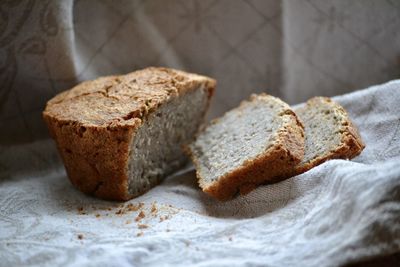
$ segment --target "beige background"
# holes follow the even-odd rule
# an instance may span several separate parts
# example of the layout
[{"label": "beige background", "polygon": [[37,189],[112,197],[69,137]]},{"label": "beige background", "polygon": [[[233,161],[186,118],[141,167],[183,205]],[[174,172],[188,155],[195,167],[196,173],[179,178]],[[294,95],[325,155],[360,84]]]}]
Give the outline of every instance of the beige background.
[{"label": "beige background", "polygon": [[291,104],[303,101],[314,95],[336,95],[399,77],[400,69],[400,1],[351,0],[325,1],[308,0],[304,1],[229,0],[110,1],[103,0],[53,1],[22,0],[18,1],[1,1],[0,9],[0,143],[4,145],[14,143],[29,142],[47,137],[47,132],[41,118],[41,113],[47,100],[59,92],[67,89],[80,81],[103,75],[128,72],[151,65],[170,66],[215,77],[219,83],[210,116],[214,117],[235,106],[251,93],[264,91],[282,97]]}]

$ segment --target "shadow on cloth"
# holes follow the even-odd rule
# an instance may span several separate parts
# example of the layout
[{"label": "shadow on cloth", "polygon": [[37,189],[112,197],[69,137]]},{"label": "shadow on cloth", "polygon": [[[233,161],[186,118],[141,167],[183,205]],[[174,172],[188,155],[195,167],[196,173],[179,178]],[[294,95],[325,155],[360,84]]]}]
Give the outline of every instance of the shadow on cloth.
[{"label": "shadow on cloth", "polygon": [[297,192],[298,184],[298,179],[289,179],[275,184],[263,185],[248,194],[244,196],[239,196],[231,200],[223,202],[215,199],[202,192],[198,185],[195,170],[191,169],[187,169],[169,177],[162,185],[172,192],[176,194],[182,195],[193,199],[195,206],[199,205],[199,213],[212,217],[242,219],[259,217],[283,208],[295,199],[297,194],[292,193]]},{"label": "shadow on cloth", "polygon": [[23,179],[38,177],[42,176],[49,172],[59,169],[63,169],[62,161],[57,151],[56,146],[53,140],[47,139],[28,144],[11,146],[4,147],[0,146],[0,182],[12,179],[14,180],[20,177]]},{"label": "shadow on cloth", "polygon": [[41,197],[37,196],[40,201],[46,201],[46,205],[54,212],[71,211],[75,210],[76,212],[94,216],[101,210],[111,211],[110,209],[120,208],[128,203],[136,204],[142,202],[148,207],[153,203],[165,205],[186,210],[190,212],[195,212],[201,215],[218,218],[245,219],[263,216],[281,209],[300,197],[306,185],[300,179],[294,178],[275,184],[261,186],[248,194],[244,196],[239,196],[229,201],[222,202],[212,198],[203,192],[201,190],[197,184],[196,174],[193,168],[186,168],[170,176],[159,185],[142,195],[127,202],[123,202],[102,200],[85,194],[76,189],[70,182],[66,175],[65,171],[61,170],[50,172],[36,179],[22,179],[21,181],[32,184],[33,187],[40,187],[37,191],[45,194]]}]

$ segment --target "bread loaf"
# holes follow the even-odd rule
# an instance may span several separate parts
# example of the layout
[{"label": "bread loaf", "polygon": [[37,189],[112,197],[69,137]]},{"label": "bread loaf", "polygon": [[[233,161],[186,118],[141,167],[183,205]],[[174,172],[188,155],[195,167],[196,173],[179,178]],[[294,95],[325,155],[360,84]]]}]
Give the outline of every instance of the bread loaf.
[{"label": "bread loaf", "polygon": [[69,179],[81,191],[101,198],[117,200],[126,200],[142,194],[158,183],[164,177],[177,169],[185,163],[186,158],[181,149],[182,145],[191,141],[203,120],[215,87],[215,81],[207,77],[166,68],[156,68],[152,67],[125,75],[104,77],[91,81],[84,82],[71,89],[56,96],[48,102],[43,115],[45,121],[62,157]]}]

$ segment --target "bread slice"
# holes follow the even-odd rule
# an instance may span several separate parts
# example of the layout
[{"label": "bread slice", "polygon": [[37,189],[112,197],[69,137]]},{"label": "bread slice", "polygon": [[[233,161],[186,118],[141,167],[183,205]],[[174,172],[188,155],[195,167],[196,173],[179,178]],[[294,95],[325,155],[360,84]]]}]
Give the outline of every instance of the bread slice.
[{"label": "bread slice", "polygon": [[305,145],[305,154],[303,160],[294,169],[293,175],[301,174],[322,163],[330,159],[350,159],[360,154],[365,146],[356,128],[351,121],[346,111],[337,103],[326,97],[315,97],[307,101],[307,104],[294,110],[304,124],[306,140]]},{"label": "bread slice", "polygon": [[249,192],[259,185],[272,179],[276,182],[277,177],[282,177],[302,160],[304,152],[304,132],[303,127],[295,114],[288,105],[277,98],[264,94],[250,96],[250,100],[242,102],[239,107],[228,112],[220,118],[213,121],[197,136],[196,140],[186,148],[195,165],[199,184],[203,191],[220,200],[228,200],[238,193],[245,194]]},{"label": "bread slice", "polygon": [[203,120],[216,84],[214,80],[207,77],[171,69],[152,67],[125,75],[104,77],[83,83],[56,96],[48,102],[43,115],[52,136],[55,140],[65,165],[69,179],[79,190],[105,199],[126,200],[144,193],[166,176],[177,169],[185,163],[186,159],[180,145],[191,142]]}]

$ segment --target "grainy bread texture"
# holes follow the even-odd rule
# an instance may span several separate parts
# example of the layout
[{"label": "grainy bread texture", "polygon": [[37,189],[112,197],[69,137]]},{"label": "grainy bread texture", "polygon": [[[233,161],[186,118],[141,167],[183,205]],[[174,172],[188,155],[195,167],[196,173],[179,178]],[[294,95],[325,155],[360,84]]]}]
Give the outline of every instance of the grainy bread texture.
[{"label": "grainy bread texture", "polygon": [[48,102],[43,115],[52,136],[56,142],[71,182],[81,191],[101,198],[117,200],[127,200],[147,191],[164,177],[184,164],[186,158],[181,150],[181,146],[192,141],[194,136],[203,120],[215,87],[215,81],[207,77],[171,69],[152,67],[125,75],[104,77],[91,81],[84,82],[71,89],[56,96]]},{"label": "grainy bread texture", "polygon": [[350,159],[360,154],[365,146],[356,128],[351,121],[346,111],[337,103],[326,97],[315,97],[307,101],[305,106],[295,109],[296,113],[304,124],[306,140],[305,145],[305,154],[303,160],[295,167],[292,175],[296,175],[305,172],[314,167],[330,159]]},{"label": "grainy bread texture", "polygon": [[288,105],[277,98],[264,94],[250,96],[250,100],[242,102],[240,106],[228,112],[220,118],[212,122],[197,136],[196,140],[186,148],[195,165],[199,184],[203,191],[220,200],[227,200],[235,196],[238,192],[246,194],[262,183],[276,181],[285,174],[292,171],[293,167],[302,160],[304,152],[304,132],[303,127],[295,114]]}]

